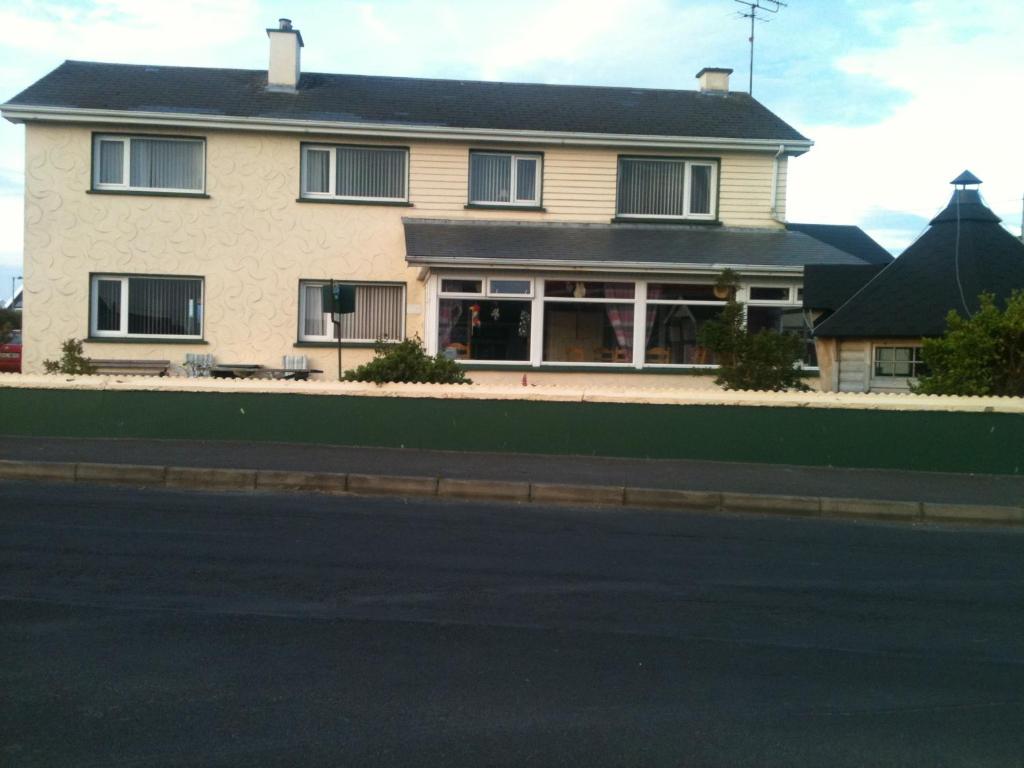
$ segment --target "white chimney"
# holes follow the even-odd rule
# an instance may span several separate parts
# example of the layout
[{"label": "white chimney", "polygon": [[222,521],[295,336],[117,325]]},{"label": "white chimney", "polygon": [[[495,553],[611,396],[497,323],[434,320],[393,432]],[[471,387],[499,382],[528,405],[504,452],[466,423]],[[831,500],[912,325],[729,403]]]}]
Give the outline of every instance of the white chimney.
[{"label": "white chimney", "polygon": [[705,67],[697,73],[696,78],[698,79],[700,92],[707,92],[723,94],[728,93],[729,89],[729,77],[734,70],[727,68],[713,68]]},{"label": "white chimney", "polygon": [[268,90],[296,92],[301,74],[300,61],[300,51],[304,44],[300,32],[292,27],[291,19],[281,18],[279,22],[279,28],[266,29],[270,42],[268,77]]}]

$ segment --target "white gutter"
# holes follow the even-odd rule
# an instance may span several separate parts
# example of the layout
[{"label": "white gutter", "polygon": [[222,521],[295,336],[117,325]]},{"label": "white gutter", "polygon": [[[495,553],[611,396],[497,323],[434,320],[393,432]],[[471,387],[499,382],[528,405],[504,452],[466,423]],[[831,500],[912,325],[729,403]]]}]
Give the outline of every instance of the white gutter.
[{"label": "white gutter", "polygon": [[777,147],[791,154],[801,154],[814,146],[811,140],[793,140],[781,143],[776,139],[727,139],[712,137],[666,136],[640,136],[633,134],[612,134],[426,126],[318,120],[305,120],[118,110],[86,109],[7,104],[0,111],[0,115],[14,123],[37,120],[73,123],[110,123],[120,125],[187,127],[211,129],[312,134],[378,136],[388,138],[402,138],[471,141],[583,146],[608,146],[754,151],[771,151]]},{"label": "white gutter", "polygon": [[783,219],[778,216],[777,205],[777,199],[779,172],[779,159],[783,154],[785,150],[785,146],[781,143],[773,159],[772,181],[770,205],[770,214],[774,220],[784,223]]},{"label": "white gutter", "polygon": [[459,256],[452,257],[410,256],[406,255],[407,263],[418,265],[463,267],[468,266],[495,269],[520,269],[524,267],[567,272],[589,271],[658,273],[675,274],[680,273],[718,275],[725,269],[731,269],[737,272],[768,276],[775,275],[786,277],[803,274],[803,266],[781,266],[734,264],[695,265],[679,264],[666,265],[649,262],[624,262],[574,261],[534,259],[501,259],[465,257]]}]

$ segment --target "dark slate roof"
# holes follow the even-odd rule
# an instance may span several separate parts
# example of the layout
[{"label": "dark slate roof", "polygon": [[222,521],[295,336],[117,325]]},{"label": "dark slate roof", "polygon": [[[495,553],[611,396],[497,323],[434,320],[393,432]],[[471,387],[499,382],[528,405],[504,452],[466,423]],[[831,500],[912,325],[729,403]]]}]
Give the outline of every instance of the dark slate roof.
[{"label": "dark slate roof", "polygon": [[804,233],[819,240],[856,256],[864,262],[871,264],[888,264],[893,260],[893,256],[859,227],[852,225],[841,225],[794,223],[786,223],[787,229]]},{"label": "dark slate roof", "polygon": [[941,335],[945,329],[945,319],[950,309],[965,313],[957,276],[968,307],[972,313],[979,307],[978,295],[984,292],[994,293],[999,300],[1005,300],[1014,289],[1024,289],[1024,244],[999,225],[999,219],[985,206],[976,190],[957,190],[944,210],[934,219],[929,229],[894,261],[815,329],[816,336],[835,338],[861,338],[882,337],[915,338]]},{"label": "dark slate roof", "polygon": [[568,265],[591,264],[596,266],[628,263],[660,268],[726,265],[798,268],[808,264],[863,264],[857,258],[801,233],[782,230],[721,228],[671,225],[646,225],[507,222],[501,221],[448,220],[404,218],[407,258],[410,263],[448,263],[464,260],[477,260],[522,265],[538,262],[556,262]]},{"label": "dark slate roof", "polygon": [[803,294],[803,305],[805,309],[834,312],[854,295],[860,289],[885,268],[885,264],[871,264],[849,265],[809,265],[804,269]]},{"label": "dark slate roof", "polygon": [[332,121],[424,126],[659,136],[680,136],[734,139],[807,140],[799,133],[746,93],[706,94],[697,91],[488,82],[313,73],[303,73],[297,93],[267,91],[265,70],[249,70],[131,65],[67,61],[3,105],[34,106],[280,119],[302,121]]}]

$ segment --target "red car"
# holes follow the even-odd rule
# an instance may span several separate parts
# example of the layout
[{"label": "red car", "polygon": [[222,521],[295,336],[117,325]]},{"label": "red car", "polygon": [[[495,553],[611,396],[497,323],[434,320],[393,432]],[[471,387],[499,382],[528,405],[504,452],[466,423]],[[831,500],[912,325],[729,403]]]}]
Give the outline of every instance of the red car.
[{"label": "red car", "polygon": [[14,330],[8,342],[0,345],[0,373],[20,373],[22,361],[22,332],[19,330]]}]

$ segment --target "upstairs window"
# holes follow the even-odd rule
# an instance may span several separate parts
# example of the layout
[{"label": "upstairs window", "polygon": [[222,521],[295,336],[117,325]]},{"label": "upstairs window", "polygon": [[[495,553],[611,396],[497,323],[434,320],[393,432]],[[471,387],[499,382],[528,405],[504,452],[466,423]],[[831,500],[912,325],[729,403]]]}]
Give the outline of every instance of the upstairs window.
[{"label": "upstairs window", "polygon": [[408,201],[407,186],[407,170],[408,150],[404,148],[304,145],[302,149],[301,173],[302,177],[302,197],[312,199],[333,199],[342,201],[404,203]]},{"label": "upstairs window", "polygon": [[713,220],[716,216],[717,163],[676,158],[640,158],[620,157],[617,196],[617,216],[628,218],[641,218]]},{"label": "upstairs window", "polygon": [[525,154],[490,152],[470,152],[469,204],[539,207],[542,169],[541,156],[536,154]]},{"label": "upstairs window", "polygon": [[204,190],[205,141],[201,139],[129,136],[97,135],[94,139],[93,168],[93,190],[105,191],[165,192],[187,194],[201,194]]}]

